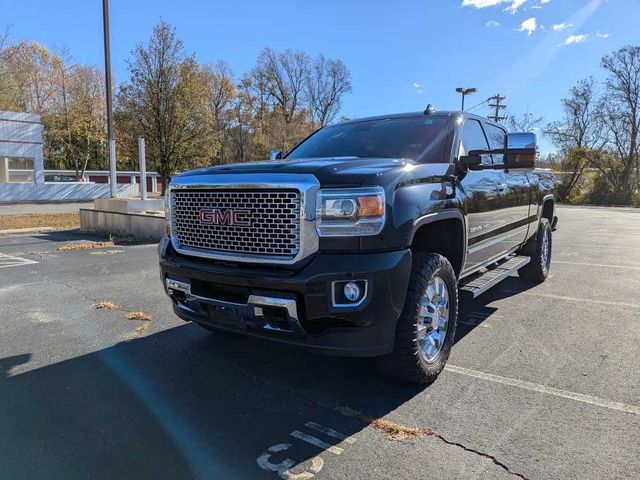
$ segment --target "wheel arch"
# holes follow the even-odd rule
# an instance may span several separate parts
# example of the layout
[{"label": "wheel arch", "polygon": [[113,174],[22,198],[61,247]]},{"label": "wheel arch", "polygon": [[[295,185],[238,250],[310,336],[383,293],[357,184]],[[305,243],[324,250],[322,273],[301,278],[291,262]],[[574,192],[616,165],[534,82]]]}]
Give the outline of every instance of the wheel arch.
[{"label": "wheel arch", "polygon": [[442,254],[450,262],[458,278],[464,267],[467,247],[467,239],[466,220],[462,210],[446,210],[429,214],[419,218],[414,223],[414,227],[410,239],[411,250],[417,251]]},{"label": "wheel arch", "polygon": [[549,222],[553,222],[553,219],[555,207],[555,200],[553,195],[546,195],[543,199],[541,204],[540,211],[539,219],[544,218],[548,218]]}]

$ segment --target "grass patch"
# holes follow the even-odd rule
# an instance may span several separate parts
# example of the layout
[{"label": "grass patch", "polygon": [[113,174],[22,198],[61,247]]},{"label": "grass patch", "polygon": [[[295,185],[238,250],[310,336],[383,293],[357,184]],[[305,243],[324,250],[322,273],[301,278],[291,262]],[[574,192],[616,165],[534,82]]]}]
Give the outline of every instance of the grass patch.
[{"label": "grass patch", "polygon": [[409,438],[419,438],[431,433],[428,429],[411,427],[406,426],[382,419],[371,420],[370,425],[382,432],[386,438],[395,441],[402,441]]},{"label": "grass patch", "polygon": [[80,224],[79,213],[61,213],[59,214],[38,214],[16,215],[10,215],[0,216],[0,230],[7,230],[33,228],[50,227],[54,229],[72,229],[79,228]]},{"label": "grass patch", "polygon": [[136,333],[140,334],[144,333],[148,330],[149,326],[149,323],[146,323],[140,326],[135,329]]},{"label": "grass patch", "polygon": [[410,427],[392,422],[384,419],[372,419],[365,416],[360,412],[345,406],[338,406],[333,408],[344,416],[361,418],[363,420],[367,421],[372,427],[381,432],[387,439],[395,441],[401,441],[412,438],[419,438],[428,435],[437,435],[429,429]]},{"label": "grass patch", "polygon": [[68,243],[56,249],[58,251],[68,251],[87,250],[99,248],[111,247],[115,246],[113,241],[103,241],[101,242],[80,242]]},{"label": "grass patch", "polygon": [[132,320],[148,322],[152,321],[152,316],[141,311],[137,311],[133,312],[130,312],[125,315],[126,320]]},{"label": "grass patch", "polygon": [[101,302],[96,302],[94,306],[97,309],[104,309],[115,310],[119,308],[120,307],[116,304],[112,302],[108,301],[99,301]]}]

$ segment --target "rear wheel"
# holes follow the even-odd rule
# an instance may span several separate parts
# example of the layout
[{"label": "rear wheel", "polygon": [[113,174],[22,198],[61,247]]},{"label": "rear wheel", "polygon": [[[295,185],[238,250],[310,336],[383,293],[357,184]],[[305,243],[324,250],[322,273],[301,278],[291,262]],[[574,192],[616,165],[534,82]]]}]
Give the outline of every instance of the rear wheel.
[{"label": "rear wheel", "polygon": [[541,218],[536,235],[524,249],[522,253],[531,257],[531,261],[518,272],[521,278],[530,282],[541,283],[545,281],[549,273],[552,250],[552,232],[550,223],[548,219]]},{"label": "rear wheel", "polygon": [[444,367],[449,356],[454,341],[458,310],[457,282],[452,266],[446,258],[437,254],[416,253],[414,257],[410,283],[403,311],[398,321],[394,349],[392,353],[379,359],[380,368],[386,373],[401,379],[416,383],[429,384],[435,380]]}]

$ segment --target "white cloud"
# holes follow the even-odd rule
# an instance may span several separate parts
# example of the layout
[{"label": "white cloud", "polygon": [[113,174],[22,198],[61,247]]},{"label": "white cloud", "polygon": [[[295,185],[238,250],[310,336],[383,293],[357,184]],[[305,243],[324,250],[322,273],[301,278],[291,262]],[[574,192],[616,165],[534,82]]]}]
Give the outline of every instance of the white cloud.
[{"label": "white cloud", "polygon": [[531,35],[536,31],[537,27],[537,20],[534,16],[522,22],[519,28],[519,31],[524,32],[526,32],[529,36]]},{"label": "white cloud", "polygon": [[580,34],[576,35],[571,35],[566,38],[564,42],[564,45],[568,45],[581,43],[585,41],[589,38],[589,34]]},{"label": "white cloud", "polygon": [[542,5],[547,4],[551,2],[551,0],[541,0],[540,2]]},{"label": "white cloud", "polygon": [[422,94],[422,84],[419,82],[414,82],[412,85],[415,91],[415,93],[420,94]]},{"label": "white cloud", "polygon": [[607,39],[611,36],[610,35],[609,33],[601,33],[597,32],[595,36],[600,39]]},{"label": "white cloud", "polygon": [[528,0],[513,0],[511,4],[511,5],[504,9],[504,11],[514,14],[517,13],[518,9]]},{"label": "white cloud", "polygon": [[559,24],[554,24],[552,25],[552,29],[555,31],[561,31],[565,29],[569,28],[573,26],[573,24],[561,23],[557,23]]},{"label": "white cloud", "polygon": [[494,6],[512,0],[463,0],[462,7],[471,6],[480,9]]},{"label": "white cloud", "polygon": [[490,27],[497,27],[501,25],[500,22],[492,20],[485,23],[485,26]]},{"label": "white cloud", "polygon": [[[506,3],[511,4],[503,10],[510,13],[515,14],[521,6],[525,4],[529,0],[463,0],[462,5],[464,7],[475,7],[476,9],[480,9],[497,6]],[[547,3],[545,2],[541,1],[541,3]]]}]

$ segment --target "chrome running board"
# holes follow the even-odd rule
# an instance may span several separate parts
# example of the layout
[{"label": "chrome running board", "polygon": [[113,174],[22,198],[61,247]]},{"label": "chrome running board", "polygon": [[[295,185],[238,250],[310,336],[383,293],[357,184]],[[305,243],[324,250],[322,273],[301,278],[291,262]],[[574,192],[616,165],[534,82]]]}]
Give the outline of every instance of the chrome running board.
[{"label": "chrome running board", "polygon": [[501,262],[495,267],[491,269],[464,279],[460,286],[460,292],[468,294],[475,298],[488,290],[530,262],[530,257],[524,256],[512,256]]}]

